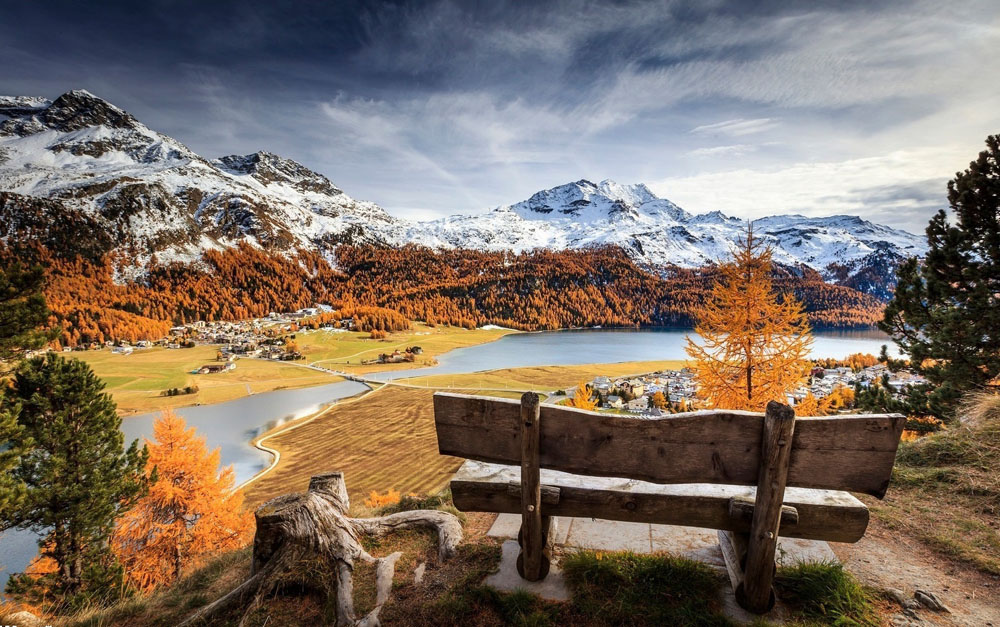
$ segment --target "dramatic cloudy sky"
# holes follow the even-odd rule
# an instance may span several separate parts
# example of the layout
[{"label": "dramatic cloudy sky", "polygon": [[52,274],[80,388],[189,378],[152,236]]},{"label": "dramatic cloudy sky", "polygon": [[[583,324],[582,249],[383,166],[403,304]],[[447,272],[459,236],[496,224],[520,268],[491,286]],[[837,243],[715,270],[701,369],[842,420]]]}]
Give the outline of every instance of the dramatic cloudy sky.
[{"label": "dramatic cloudy sky", "polygon": [[995,0],[868,2],[500,2],[355,3],[349,2],[126,2],[0,2],[0,93],[54,97],[71,88],[85,88],[129,110],[149,126],[173,136],[207,157],[267,149],[293,158],[325,174],[353,196],[376,201],[397,215],[423,218],[516,202],[541,189],[580,178],[648,183],[654,191],[697,213],[716,209],[745,218],[786,211],[818,215],[852,213],[918,231],[945,201],[945,181],[977,155],[987,134],[1000,132],[1000,4]]}]

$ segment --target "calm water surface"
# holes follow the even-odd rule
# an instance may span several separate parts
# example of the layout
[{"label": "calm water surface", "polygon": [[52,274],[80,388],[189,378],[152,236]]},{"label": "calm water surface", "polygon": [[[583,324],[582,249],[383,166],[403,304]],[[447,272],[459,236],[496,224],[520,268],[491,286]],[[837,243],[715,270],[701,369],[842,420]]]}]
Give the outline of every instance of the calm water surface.
[{"label": "calm water surface", "polygon": [[[664,328],[640,329],[588,329],[512,334],[493,342],[453,350],[439,357],[437,365],[433,367],[377,373],[368,376],[373,379],[385,381],[415,376],[468,373],[494,369],[551,365],[572,365],[576,364],[685,359],[686,337],[694,332],[689,329]],[[877,330],[829,330],[814,332],[813,357],[843,358],[852,353],[865,352],[877,355],[884,343],[889,346],[890,354],[897,355],[895,344],[883,333]]]},{"label": "calm water surface", "polygon": [[[512,334],[490,343],[453,350],[439,357],[439,364],[434,367],[373,374],[372,379],[387,380],[434,374],[455,374],[514,367],[684,359],[685,338],[691,330],[662,328],[658,329],[594,329]],[[263,393],[220,404],[178,409],[178,413],[206,439],[209,448],[219,448],[222,465],[233,465],[238,485],[245,481],[269,464],[270,455],[250,446],[249,442],[259,434],[284,422],[316,411],[325,404],[360,393],[369,387],[355,382],[345,381],[318,387]],[[879,353],[882,344],[889,344],[891,354],[898,354],[887,336],[878,331],[834,331],[814,331],[813,356],[841,358],[856,352]],[[9,531],[0,536],[0,581],[6,582],[6,574],[22,571],[36,552],[36,535],[29,532]],[[123,419],[122,429],[128,443],[137,438],[151,438],[155,414],[144,414]]]}]

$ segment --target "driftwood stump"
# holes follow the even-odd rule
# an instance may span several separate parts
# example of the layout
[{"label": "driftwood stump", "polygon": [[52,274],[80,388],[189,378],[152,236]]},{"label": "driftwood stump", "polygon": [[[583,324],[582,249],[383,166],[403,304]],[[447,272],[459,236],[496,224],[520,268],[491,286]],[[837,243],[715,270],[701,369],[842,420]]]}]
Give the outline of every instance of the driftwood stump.
[{"label": "driftwood stump", "polygon": [[[399,529],[420,527],[437,529],[439,543],[439,559],[452,557],[463,536],[461,524],[453,514],[434,510],[421,510],[402,512],[379,518],[357,519],[346,517],[350,502],[342,472],[332,472],[312,477],[307,492],[277,497],[260,506],[255,513],[257,526],[254,540],[251,576],[234,590],[203,608],[183,622],[182,626],[204,622],[233,607],[247,607],[245,617],[268,592],[274,589],[285,575],[293,572],[305,560],[322,560],[328,570],[336,594],[337,626],[355,625],[366,626],[379,625],[378,614],[388,599],[399,552],[383,558],[375,558],[365,551],[360,541],[362,535],[380,537]],[[376,607],[360,620],[355,615],[353,605],[353,568],[357,559],[376,565]]]}]

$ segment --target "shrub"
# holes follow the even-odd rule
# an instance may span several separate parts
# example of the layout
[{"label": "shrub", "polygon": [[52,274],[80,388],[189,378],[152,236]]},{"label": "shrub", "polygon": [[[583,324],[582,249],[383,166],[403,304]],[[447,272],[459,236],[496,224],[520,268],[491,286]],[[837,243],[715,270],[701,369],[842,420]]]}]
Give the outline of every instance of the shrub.
[{"label": "shrub", "polygon": [[834,562],[820,563],[803,563],[790,567],[781,568],[775,581],[775,587],[781,599],[808,619],[817,621],[824,625],[847,626],[878,626],[880,621],[873,602],[874,594],[861,585],[856,578],[845,570],[842,564]]},{"label": "shrub", "polygon": [[381,496],[377,491],[371,491],[368,498],[365,499],[364,504],[367,508],[376,509],[399,503],[400,499],[400,494],[397,490],[391,489]]}]

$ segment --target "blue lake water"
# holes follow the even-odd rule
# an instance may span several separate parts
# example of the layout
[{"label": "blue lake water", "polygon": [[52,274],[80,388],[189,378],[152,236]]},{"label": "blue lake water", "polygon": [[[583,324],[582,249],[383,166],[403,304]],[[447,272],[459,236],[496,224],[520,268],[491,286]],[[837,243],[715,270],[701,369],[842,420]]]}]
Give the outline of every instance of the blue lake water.
[{"label": "blue lake water", "polygon": [[[493,342],[454,350],[440,356],[435,367],[378,373],[370,376],[381,381],[434,374],[455,374],[514,367],[684,359],[685,337],[693,331],[683,329],[594,329],[512,334]],[[205,438],[210,448],[219,448],[221,464],[233,465],[238,485],[268,466],[270,455],[248,445],[254,437],[286,421],[315,412],[322,406],[369,389],[361,383],[345,381],[316,387],[263,393],[224,403],[178,409],[178,413]],[[841,358],[856,352],[878,353],[883,344],[889,344],[890,354],[898,355],[894,345],[885,334],[875,330],[849,331],[814,331],[813,356]],[[36,535],[29,531],[6,531],[0,538],[0,581],[5,582],[9,573],[22,571],[37,551]],[[137,438],[151,438],[155,413],[123,418],[122,430],[128,443]]]},{"label": "blue lake water", "polygon": [[[465,373],[496,369],[534,366],[684,359],[688,358],[684,350],[687,336],[694,333],[689,329],[663,328],[645,328],[641,329],[588,329],[512,334],[493,342],[457,349],[441,355],[435,367],[392,371],[367,375],[372,379],[386,381],[416,376]],[[898,355],[897,347],[885,334],[877,330],[815,330],[812,352],[814,358],[842,358],[857,352],[878,354],[883,344],[888,344],[890,355]]]}]

